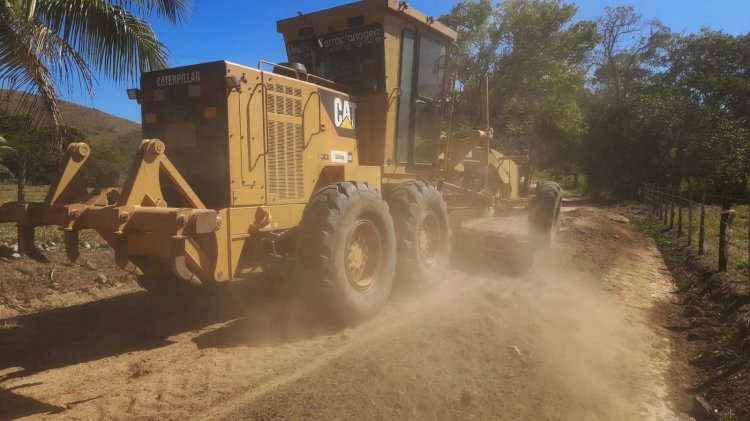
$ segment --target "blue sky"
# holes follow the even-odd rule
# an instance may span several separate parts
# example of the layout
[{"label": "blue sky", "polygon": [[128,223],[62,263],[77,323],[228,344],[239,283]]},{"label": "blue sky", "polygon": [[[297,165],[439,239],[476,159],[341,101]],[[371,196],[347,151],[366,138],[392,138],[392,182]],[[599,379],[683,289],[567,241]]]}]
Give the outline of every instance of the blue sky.
[{"label": "blue sky", "polygon": [[[283,41],[275,26],[277,20],[293,16],[299,11],[305,13],[351,2],[338,0],[313,0],[297,1],[283,0],[258,2],[243,0],[193,0],[193,12],[188,22],[176,26],[154,21],[155,32],[171,51],[171,65],[176,66],[216,60],[226,60],[255,67],[260,59],[276,62],[285,61],[285,50]],[[750,0],[576,0],[579,11],[577,19],[594,19],[602,14],[605,8],[621,5],[632,6],[647,18],[657,18],[674,31],[696,32],[703,26],[733,34],[742,34],[750,31]],[[140,115],[138,103],[128,100],[125,91],[126,86],[118,86],[104,79],[100,79],[93,99],[75,92],[65,99],[138,122]],[[429,15],[439,16],[449,11],[458,0],[410,0],[411,5]]]}]

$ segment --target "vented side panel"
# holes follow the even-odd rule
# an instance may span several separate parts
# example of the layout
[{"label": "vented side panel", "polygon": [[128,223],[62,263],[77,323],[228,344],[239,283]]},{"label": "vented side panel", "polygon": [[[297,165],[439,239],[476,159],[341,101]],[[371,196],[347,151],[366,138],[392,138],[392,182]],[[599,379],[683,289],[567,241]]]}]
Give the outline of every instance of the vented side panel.
[{"label": "vented side panel", "polygon": [[[303,137],[301,89],[277,84],[268,84],[267,89],[268,135],[267,173],[268,193],[277,194],[281,200],[295,200],[304,198],[303,159]],[[278,116],[285,116],[284,121],[279,121]],[[288,121],[289,117],[293,117],[294,123]]]}]

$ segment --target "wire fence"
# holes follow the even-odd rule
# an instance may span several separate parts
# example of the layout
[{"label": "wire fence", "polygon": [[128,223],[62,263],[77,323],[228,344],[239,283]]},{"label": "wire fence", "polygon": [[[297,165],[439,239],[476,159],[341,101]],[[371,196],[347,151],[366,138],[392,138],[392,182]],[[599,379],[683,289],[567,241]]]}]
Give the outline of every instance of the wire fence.
[{"label": "wire fence", "polygon": [[704,191],[692,191],[654,184],[644,184],[641,190],[641,199],[648,207],[652,216],[660,220],[665,227],[665,231],[673,231],[678,238],[684,238],[687,246],[701,255],[717,255],[718,271],[723,272],[734,270],[746,272],[750,287],[750,198],[737,198],[722,196],[709,195]]}]

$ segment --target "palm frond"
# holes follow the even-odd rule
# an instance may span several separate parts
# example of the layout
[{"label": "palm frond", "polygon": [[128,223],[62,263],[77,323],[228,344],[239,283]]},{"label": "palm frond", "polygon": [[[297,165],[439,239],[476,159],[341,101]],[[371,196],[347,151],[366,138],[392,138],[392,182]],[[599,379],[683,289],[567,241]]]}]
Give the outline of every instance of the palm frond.
[{"label": "palm frond", "polygon": [[166,67],[168,55],[166,47],[158,40],[150,24],[122,6],[130,6],[138,10],[154,4],[182,4],[184,0],[159,1],[151,0],[130,1],[118,0],[111,2],[103,0],[39,0],[37,11],[39,18],[54,31],[58,33],[85,58],[91,67],[114,80],[128,82],[134,80],[139,71],[147,71]]},{"label": "palm frond", "polygon": [[164,18],[174,24],[184,22],[187,18],[190,12],[190,0],[113,0],[109,2],[115,6],[134,12],[141,16],[153,14],[160,18]]},{"label": "palm frond", "polygon": [[[21,91],[22,95],[18,111],[26,114],[35,122],[50,120],[53,126],[59,126],[61,122],[58,105],[59,98],[51,74],[38,55],[38,41],[35,34],[30,34],[33,26],[20,16],[10,7],[2,7],[0,11],[2,19],[0,19],[0,82],[4,88]],[[8,1],[3,1],[4,6],[8,5]]]},{"label": "palm frond", "polygon": [[56,33],[36,19],[29,19],[22,14],[23,10],[19,10],[8,7],[8,1],[1,1],[0,6],[0,14],[3,18],[0,22],[0,87],[20,92],[21,96],[16,113],[24,114],[37,125],[52,125],[55,129],[55,143],[59,147],[61,141],[58,84],[62,84],[71,90],[76,83],[91,93],[93,89],[93,76],[85,60],[63,39]]},{"label": "palm frond", "polygon": [[0,157],[7,153],[15,152],[15,149],[10,146],[8,146],[8,143],[6,139],[2,136],[0,136]]}]

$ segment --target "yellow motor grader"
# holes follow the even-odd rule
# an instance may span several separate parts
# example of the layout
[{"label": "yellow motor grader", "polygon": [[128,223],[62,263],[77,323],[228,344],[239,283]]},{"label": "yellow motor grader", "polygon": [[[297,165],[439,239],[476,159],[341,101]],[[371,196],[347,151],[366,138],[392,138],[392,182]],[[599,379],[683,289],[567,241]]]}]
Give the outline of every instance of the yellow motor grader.
[{"label": "yellow motor grader", "polygon": [[[79,142],[68,146],[57,177],[43,203],[0,203],[0,222],[17,222],[24,253],[43,261],[34,244],[34,227],[55,224],[63,229],[68,258],[76,264],[91,265],[78,253],[78,231],[92,228],[113,248],[116,261],[123,269],[137,275],[142,286],[151,291],[175,284],[214,285],[264,272],[279,273],[312,286],[326,298],[322,302],[344,319],[355,320],[377,313],[388,299],[394,279],[428,284],[442,276],[448,264],[455,221],[498,205],[500,197],[515,198],[519,187],[516,163],[489,149],[491,131],[486,127],[473,138],[452,140],[440,137],[450,46],[456,39],[455,32],[401,0],[366,0],[277,22],[285,39],[288,63],[259,62],[256,68],[220,61],[143,73],[139,89],[128,90],[128,96],[141,104],[143,139],[123,187],[91,190],[85,185],[85,167],[91,153],[88,145]],[[473,168],[474,177],[458,178]]]}]

